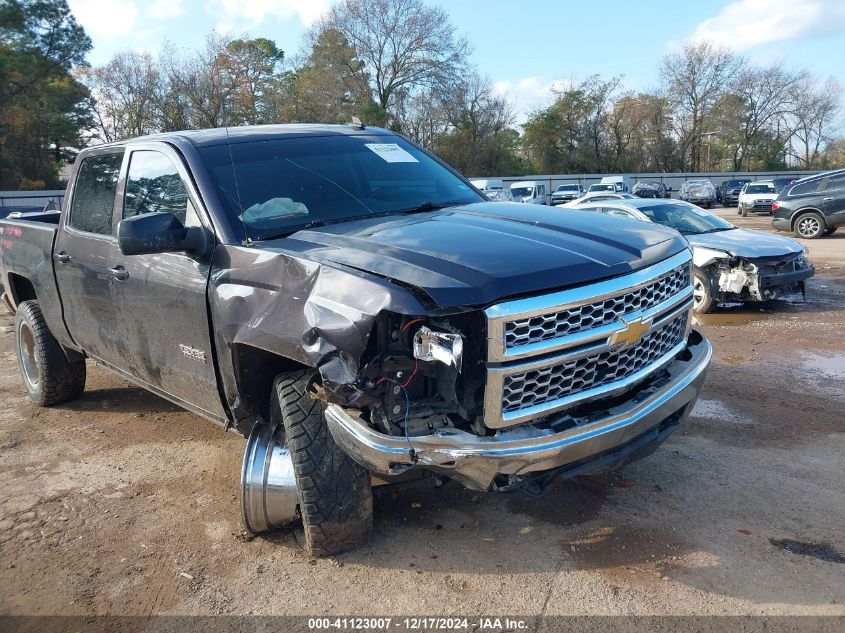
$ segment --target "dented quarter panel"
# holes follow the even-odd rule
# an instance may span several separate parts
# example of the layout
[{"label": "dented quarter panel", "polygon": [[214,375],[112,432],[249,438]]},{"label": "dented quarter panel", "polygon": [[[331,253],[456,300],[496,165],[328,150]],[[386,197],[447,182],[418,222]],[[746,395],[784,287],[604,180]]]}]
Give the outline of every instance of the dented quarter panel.
[{"label": "dented quarter panel", "polygon": [[232,351],[233,345],[248,345],[320,370],[326,390],[339,389],[355,380],[360,358],[365,349],[376,318],[384,310],[410,315],[425,315],[425,309],[410,293],[382,279],[356,271],[305,259],[283,249],[277,241],[276,246],[254,246],[222,245],[215,249],[208,295],[222,380],[226,399],[236,418],[246,415],[238,395]]}]

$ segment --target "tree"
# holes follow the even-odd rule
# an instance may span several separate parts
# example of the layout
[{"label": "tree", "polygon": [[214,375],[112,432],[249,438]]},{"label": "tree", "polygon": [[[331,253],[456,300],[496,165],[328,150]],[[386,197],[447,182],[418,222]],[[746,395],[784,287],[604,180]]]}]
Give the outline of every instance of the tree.
[{"label": "tree", "polygon": [[791,87],[791,107],[785,119],[785,125],[789,127],[791,137],[789,150],[791,157],[795,159],[802,169],[814,169],[820,164],[826,144],[832,141],[835,122],[841,107],[842,86],[834,79],[830,78],[819,87],[811,75],[805,75]]},{"label": "tree", "polygon": [[91,47],[90,40],[71,14],[65,0],[4,0],[0,5],[0,188],[57,186],[60,163],[72,157],[74,150],[82,144],[82,131],[90,125],[88,91],[74,76],[75,70],[84,64],[85,55]]},{"label": "tree", "polygon": [[594,173],[605,169],[607,162],[607,134],[608,112],[612,94],[619,84],[619,80],[615,78],[605,82],[597,76],[591,76],[579,84],[567,86],[554,92],[556,99],[550,107],[532,114],[525,126],[524,145],[537,171],[544,173]]},{"label": "tree", "polygon": [[447,126],[445,131],[433,137],[432,147],[441,157],[460,171],[469,175],[506,174],[517,165],[514,154],[513,136],[509,132],[514,121],[514,108],[504,97],[494,94],[492,84],[488,79],[473,74],[464,81],[449,95],[441,95],[440,109],[444,116]]},{"label": "tree", "polygon": [[673,119],[684,170],[699,170],[702,166],[702,148],[706,126],[714,105],[736,79],[744,67],[744,60],[730,52],[705,41],[697,44],[689,43],[684,46],[681,52],[668,55],[662,61],[660,72],[664,92],[673,110]]},{"label": "tree", "polygon": [[281,96],[285,104],[279,109],[283,120],[306,122],[348,123],[355,116],[372,120],[372,114],[376,109],[371,97],[366,75],[362,71],[363,62],[358,59],[356,51],[340,31],[326,28],[318,33],[303,64],[288,76],[288,90],[281,89],[276,96]]},{"label": "tree", "polygon": [[262,106],[267,93],[272,89],[274,82],[278,75],[278,67],[284,59],[284,53],[273,41],[266,38],[244,39],[229,40],[220,56],[219,63],[229,74],[232,92],[233,108],[232,115],[237,121],[249,124],[263,123],[264,115]]},{"label": "tree", "polygon": [[227,46],[230,41],[213,32],[206,39],[205,49],[184,55],[180,54],[170,43],[166,46],[161,62],[167,83],[169,92],[166,98],[171,112],[181,113],[184,118],[182,127],[191,128],[212,128],[238,124],[233,99],[236,89],[227,66]]},{"label": "tree", "polygon": [[465,39],[458,37],[443,8],[427,6],[420,0],[339,0],[311,31],[307,39],[312,45],[317,42],[324,31],[332,29],[341,33],[362,63],[354,72],[358,79],[368,84],[378,110],[372,116],[374,123],[391,123],[392,110],[399,100],[452,81],[463,74],[466,66],[469,46]]},{"label": "tree", "polygon": [[162,108],[164,91],[163,80],[157,64],[151,54],[134,52],[117,53],[106,65],[86,71],[85,75],[95,100],[96,126],[94,138],[105,142],[109,142],[158,132],[162,126]]}]

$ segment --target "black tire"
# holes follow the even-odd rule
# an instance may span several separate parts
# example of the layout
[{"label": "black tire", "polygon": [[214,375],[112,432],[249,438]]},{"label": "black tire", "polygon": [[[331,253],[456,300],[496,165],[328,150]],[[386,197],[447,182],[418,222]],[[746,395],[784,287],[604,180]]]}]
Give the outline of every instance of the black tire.
[{"label": "black tire", "polygon": [[747,208],[743,207],[741,207],[739,212],[742,217],[748,217],[748,215],[749,213]]},{"label": "black tire", "polygon": [[712,283],[708,275],[699,270],[695,270],[693,275],[694,297],[694,312],[700,314],[704,314],[713,310],[717,304],[714,298],[714,294]]},{"label": "black tire", "polygon": [[806,212],[798,216],[795,220],[793,226],[793,230],[796,236],[806,239],[816,239],[820,237],[824,234],[825,226],[824,220],[820,214],[815,212]]},{"label": "black tire", "polygon": [[838,227],[829,227],[824,231],[823,235],[826,236],[831,235],[837,231]]},{"label": "black tire", "polygon": [[84,391],[86,379],[85,358],[80,353],[63,347],[50,332],[37,301],[31,300],[20,303],[16,311],[15,328],[17,357],[24,384],[31,401],[40,406],[50,406],[77,399]]},{"label": "black tire", "polygon": [[363,545],[369,540],[372,529],[373,505],[369,473],[341,450],[334,440],[324,420],[324,404],[307,394],[312,372],[303,371],[280,375],[275,381],[272,417],[284,424],[285,444],[291,453],[307,550],[312,556],[331,556]]},{"label": "black tire", "polygon": [[736,209],[738,215],[742,215],[743,211],[742,207],[738,205]]}]

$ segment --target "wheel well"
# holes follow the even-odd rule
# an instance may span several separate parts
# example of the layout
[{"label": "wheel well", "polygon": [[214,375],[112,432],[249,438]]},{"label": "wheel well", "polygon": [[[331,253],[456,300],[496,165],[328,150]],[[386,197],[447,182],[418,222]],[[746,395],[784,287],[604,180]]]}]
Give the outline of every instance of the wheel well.
[{"label": "wheel well", "polygon": [[307,369],[306,365],[285,357],[248,345],[236,344],[232,348],[234,370],[239,392],[249,408],[265,420],[269,420],[269,406],[274,380],[280,374],[292,371]]},{"label": "wheel well", "polygon": [[37,298],[34,287],[29,279],[15,273],[9,273],[8,278],[11,292],[15,307],[24,301],[31,300],[36,300]]},{"label": "wheel well", "polygon": [[795,224],[800,217],[804,215],[812,213],[817,215],[822,219],[822,224],[826,227],[827,225],[826,220],[823,214],[818,209],[812,208],[805,208],[796,212],[792,217],[791,221],[790,228],[794,230]]}]

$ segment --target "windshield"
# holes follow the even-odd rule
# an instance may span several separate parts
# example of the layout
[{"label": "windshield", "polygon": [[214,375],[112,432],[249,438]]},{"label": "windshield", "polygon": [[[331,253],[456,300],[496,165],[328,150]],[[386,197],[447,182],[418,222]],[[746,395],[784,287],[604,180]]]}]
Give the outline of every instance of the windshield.
[{"label": "windshield", "polygon": [[665,203],[639,207],[637,209],[656,223],[675,229],[682,234],[689,235],[733,229],[734,226],[716,215],[692,205],[677,203]]},{"label": "windshield", "polygon": [[560,192],[577,191],[578,189],[578,185],[573,185],[569,184],[571,185],[561,185],[557,187],[556,192]]},{"label": "windshield", "polygon": [[482,201],[481,197],[463,181],[428,155],[396,136],[368,135],[333,135],[283,138],[235,143],[227,144],[199,148],[199,152],[211,175],[223,205],[232,218],[234,226],[243,226],[246,238],[257,239],[292,232],[306,226],[414,209],[424,206],[446,206]]},{"label": "windshield", "polygon": [[533,192],[533,187],[512,187],[511,190],[511,194],[516,198],[530,197]]},{"label": "windshield", "polygon": [[777,193],[776,189],[773,185],[767,184],[760,185],[759,183],[754,185],[748,185],[746,188],[746,193]]}]

